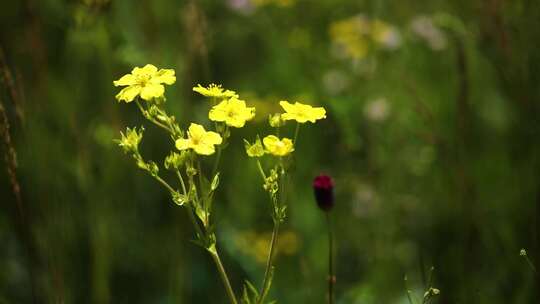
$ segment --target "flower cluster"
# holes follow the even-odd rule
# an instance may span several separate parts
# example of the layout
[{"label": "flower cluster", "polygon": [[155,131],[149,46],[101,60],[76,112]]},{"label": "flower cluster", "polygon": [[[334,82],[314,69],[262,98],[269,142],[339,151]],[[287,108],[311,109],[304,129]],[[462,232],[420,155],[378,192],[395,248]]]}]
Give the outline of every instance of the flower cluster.
[{"label": "flower cluster", "polygon": [[[144,159],[139,150],[144,128],[128,128],[118,141],[119,146],[134,159],[137,166],[148,173],[169,191],[173,202],[186,208],[196,231],[196,242],[207,250],[217,263],[232,303],[236,303],[234,293],[231,288],[218,256],[215,231],[212,221],[212,205],[214,193],[219,186],[220,176],[218,171],[221,153],[231,134],[231,128],[242,128],[255,117],[256,111],[255,107],[250,107],[236,92],[215,84],[204,87],[199,84],[192,90],[210,100],[208,118],[213,124],[191,122],[185,130],[165,108],[165,85],[172,85],[176,80],[175,71],[171,69],[159,69],[153,65],[148,64],[143,67],[135,67],[130,74],[124,75],[112,84],[124,87],[115,97],[120,102],[135,103],[143,116],[156,126],[166,131],[172,141],[172,148],[163,162],[163,167],[178,176],[177,187],[160,176],[160,166],[154,161]],[[326,117],[326,110],[321,107],[314,107],[297,102],[279,101],[284,111],[270,116],[269,123],[277,132],[264,136],[262,141],[258,135],[253,144],[245,141],[246,152],[248,156],[256,159],[259,171],[263,179],[263,188],[269,195],[272,207],[272,217],[275,227],[273,233],[277,235],[279,225],[286,217],[286,206],[283,195],[285,179],[298,133],[300,125],[308,122],[313,123]],[[271,284],[271,272],[273,268],[273,254],[269,254],[262,291],[253,293],[253,303],[263,303]],[[293,139],[279,136],[279,130],[289,121],[296,121],[296,128]],[[200,162],[207,161],[211,155],[215,155],[213,169],[206,173]],[[277,157],[268,159],[273,165],[265,171],[259,159],[267,154]],[[271,253],[274,244],[269,245]]]},{"label": "flower cluster", "polygon": [[[326,118],[326,110],[322,107],[315,107],[297,102],[293,104],[283,100],[279,102],[285,113],[270,115],[269,120],[270,126],[276,128],[283,126],[286,121],[293,120],[297,122],[297,131],[300,123],[301,124],[308,122],[314,123],[318,120]],[[272,155],[281,157],[289,154],[294,151],[294,143],[296,139],[292,140],[285,137],[280,139],[277,135],[268,135],[263,138],[264,149],[262,146],[259,137],[252,145],[246,140],[246,152],[249,157],[260,157],[267,153]],[[296,131],[295,138],[297,135]]]}]

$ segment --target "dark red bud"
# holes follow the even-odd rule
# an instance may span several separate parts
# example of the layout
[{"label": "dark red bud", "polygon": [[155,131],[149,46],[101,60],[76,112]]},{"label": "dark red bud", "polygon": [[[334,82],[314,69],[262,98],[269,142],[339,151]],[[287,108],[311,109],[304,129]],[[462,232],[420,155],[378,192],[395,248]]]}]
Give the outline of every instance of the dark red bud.
[{"label": "dark red bud", "polygon": [[319,208],[320,208],[324,211],[329,211],[333,207],[334,203],[334,197],[333,190],[334,184],[331,177],[321,174],[314,179],[313,184],[315,198],[317,202]]}]

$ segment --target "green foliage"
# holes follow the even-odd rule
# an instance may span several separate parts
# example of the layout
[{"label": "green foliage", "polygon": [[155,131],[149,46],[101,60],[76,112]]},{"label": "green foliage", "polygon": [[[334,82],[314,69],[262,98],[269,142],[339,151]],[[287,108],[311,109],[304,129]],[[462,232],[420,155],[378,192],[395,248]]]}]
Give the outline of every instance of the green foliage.
[{"label": "green foliage", "polygon": [[[268,128],[269,117],[280,110],[275,102],[284,98],[325,106],[329,117],[315,128],[301,128],[294,162],[283,164],[290,176],[283,181],[288,209],[281,229],[291,234],[277,241],[276,268],[268,298],[283,303],[323,303],[325,298],[327,262],[325,220],[312,198],[311,179],[322,171],[335,176],[336,298],[338,303],[408,303],[402,277],[408,273],[411,293],[421,302],[426,291],[428,266],[437,267],[436,288],[441,290],[433,303],[533,303],[538,299],[537,276],[530,265],[540,265],[538,238],[540,183],[540,76],[540,4],[535,1],[352,1],[348,0],[234,1],[131,1],[123,0],[45,1],[5,1],[0,12],[0,102],[5,109],[17,162],[16,175],[23,201],[19,210],[8,170],[0,165],[0,200],[5,207],[0,214],[0,303],[226,303],[223,287],[206,252],[187,241],[198,238],[183,208],[193,208],[198,220],[206,217],[204,205],[211,202],[215,227],[210,225],[233,286],[243,302],[257,300],[259,285],[242,287],[244,279],[260,283],[273,224],[268,212],[285,217],[284,206],[273,204],[266,189],[281,189],[279,167],[275,168],[269,155],[258,157],[261,168],[277,170],[261,179],[257,161],[247,156],[241,138],[251,141]],[[157,177],[173,181],[178,167],[184,176],[198,179],[198,168],[181,152],[171,148],[171,137],[186,137],[187,121],[205,121],[209,107],[192,90],[193,84],[219,82],[234,89],[258,110],[251,129],[232,130],[219,172],[219,186],[210,196],[194,204],[197,189],[172,192],[156,185]],[[149,62],[176,70],[177,84],[167,87],[167,99],[151,107],[141,103],[142,110],[113,99],[119,90],[110,84],[120,76]],[[140,171],[119,149],[113,139],[129,135],[124,126],[140,126],[146,118],[169,128],[148,124],[138,147]],[[281,135],[294,133],[294,124],[272,120]],[[202,184],[211,189],[217,178],[208,173]],[[198,243],[206,249],[216,242],[211,236]],[[213,172],[212,163],[201,163],[204,172]],[[133,156],[136,141],[131,137],[128,153]],[[1,138],[2,160],[8,149]],[[528,261],[518,254],[525,247]]]}]

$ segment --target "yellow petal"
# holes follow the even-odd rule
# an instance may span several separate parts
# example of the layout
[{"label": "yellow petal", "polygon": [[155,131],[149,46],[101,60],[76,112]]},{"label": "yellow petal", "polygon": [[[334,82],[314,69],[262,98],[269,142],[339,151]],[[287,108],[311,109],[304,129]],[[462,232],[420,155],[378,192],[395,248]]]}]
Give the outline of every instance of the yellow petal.
[{"label": "yellow petal", "polygon": [[190,138],[203,138],[203,137],[206,132],[203,126],[198,124],[192,123],[191,123],[188,129],[189,134]]},{"label": "yellow petal", "polygon": [[158,71],[156,75],[152,80],[158,83],[164,83],[168,85],[174,84],[176,80],[175,71],[172,69],[162,69]]},{"label": "yellow petal", "polygon": [[213,121],[217,121],[221,122],[226,120],[227,118],[227,113],[226,109],[227,105],[227,101],[225,100],[213,107],[212,108],[209,112],[209,119]]},{"label": "yellow petal", "polygon": [[203,140],[205,144],[218,145],[222,143],[222,137],[217,133],[212,131],[208,131],[204,136],[204,140]]},{"label": "yellow petal", "polygon": [[150,64],[147,64],[141,69],[141,73],[149,75],[153,75],[157,73],[158,69],[154,65]]},{"label": "yellow petal", "polygon": [[226,124],[232,127],[240,128],[244,127],[246,120],[239,116],[233,116],[235,117],[231,117],[226,120]]},{"label": "yellow petal", "polygon": [[122,89],[116,96],[117,101],[122,101],[131,102],[141,91],[141,87],[137,85],[133,85]]},{"label": "yellow petal", "polygon": [[293,143],[291,139],[287,138],[283,138],[282,141],[282,142],[284,145],[284,150],[288,152],[286,154],[290,153],[290,152],[294,151]]},{"label": "yellow petal", "polygon": [[283,100],[279,102],[280,106],[287,112],[293,112],[295,110],[295,106],[287,101],[285,101]]},{"label": "yellow petal", "polygon": [[192,90],[202,95],[205,95],[206,94],[208,90],[200,85],[199,83],[197,86],[198,87],[193,87]]},{"label": "yellow petal", "polygon": [[287,138],[283,138],[282,140],[273,135],[269,135],[263,139],[263,143],[267,151],[272,154],[278,156],[284,156],[295,150],[294,149],[293,144],[291,140]]},{"label": "yellow petal", "polygon": [[273,135],[270,135],[263,138],[263,143],[266,148],[275,146],[276,142],[279,141],[279,138]]},{"label": "yellow petal", "polygon": [[175,145],[178,150],[185,150],[189,148],[189,144],[190,142],[189,140],[184,138],[180,138],[175,141]]},{"label": "yellow petal", "polygon": [[310,114],[310,120],[311,122],[315,122],[317,120],[326,118],[326,110],[322,107],[319,107],[311,109]]},{"label": "yellow petal", "polygon": [[198,154],[203,155],[210,155],[214,153],[215,151],[215,149],[213,145],[199,144],[193,147],[195,152]]},{"label": "yellow petal", "polygon": [[134,85],[136,82],[136,80],[134,76],[130,74],[126,74],[119,79],[115,81],[113,81],[114,86],[127,86]]},{"label": "yellow petal", "polygon": [[300,120],[297,114],[287,113],[282,113],[281,116],[282,120],[296,120],[301,123],[307,122],[305,121],[307,120],[300,118]]},{"label": "yellow petal", "polygon": [[160,84],[148,83],[142,88],[141,93],[141,95],[140,93],[142,99],[147,100],[147,101],[152,99],[153,98],[157,98],[163,96],[164,92],[164,86]]},{"label": "yellow petal", "polygon": [[135,76],[141,75],[143,71],[142,68],[138,67],[134,67],[132,70],[131,74]]}]

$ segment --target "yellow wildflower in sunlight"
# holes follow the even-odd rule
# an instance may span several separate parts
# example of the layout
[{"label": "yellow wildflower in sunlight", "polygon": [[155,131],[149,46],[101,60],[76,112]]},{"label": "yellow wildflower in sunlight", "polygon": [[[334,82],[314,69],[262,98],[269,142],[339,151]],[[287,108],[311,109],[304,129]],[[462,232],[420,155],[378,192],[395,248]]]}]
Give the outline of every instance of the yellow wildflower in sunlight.
[{"label": "yellow wildflower in sunlight", "polygon": [[198,86],[197,87],[193,87],[193,91],[194,91],[204,96],[209,97],[219,98],[223,98],[240,97],[234,91],[230,90],[224,89],[221,85],[211,84],[206,88],[198,84]]},{"label": "yellow wildflower in sunlight", "polygon": [[229,126],[240,128],[244,126],[246,121],[251,120],[255,115],[255,107],[247,107],[245,101],[239,99],[233,96],[232,98],[224,100],[217,105],[212,108],[209,113],[209,119],[213,121],[220,122],[225,122]]},{"label": "yellow wildflower in sunlight", "polygon": [[171,69],[158,69],[154,65],[148,64],[143,67],[144,68],[135,67],[130,74],[126,74],[119,79],[113,82],[114,86],[127,86],[120,91],[115,97],[119,101],[131,102],[138,94],[143,99],[148,101],[154,98],[162,97],[164,93],[164,84],[170,85],[176,82],[175,71]]},{"label": "yellow wildflower in sunlight", "polygon": [[293,143],[290,139],[286,138],[284,138],[281,140],[277,137],[273,135],[268,135],[270,136],[267,136],[262,140],[267,152],[276,156],[284,156],[294,151]]},{"label": "yellow wildflower in sunlight", "polygon": [[188,138],[181,138],[176,140],[175,144],[176,148],[180,150],[193,149],[197,154],[204,155],[210,155],[214,153],[215,149],[214,145],[218,145],[222,143],[222,138],[218,133],[211,131],[206,131],[202,125],[191,123],[188,129]]},{"label": "yellow wildflower in sunlight", "polygon": [[296,101],[294,105],[286,101],[280,101],[280,105],[287,112],[282,114],[282,120],[295,120],[300,123],[304,123],[308,121],[315,123],[317,120],[326,118],[326,110],[322,107],[314,107],[297,102]]}]

